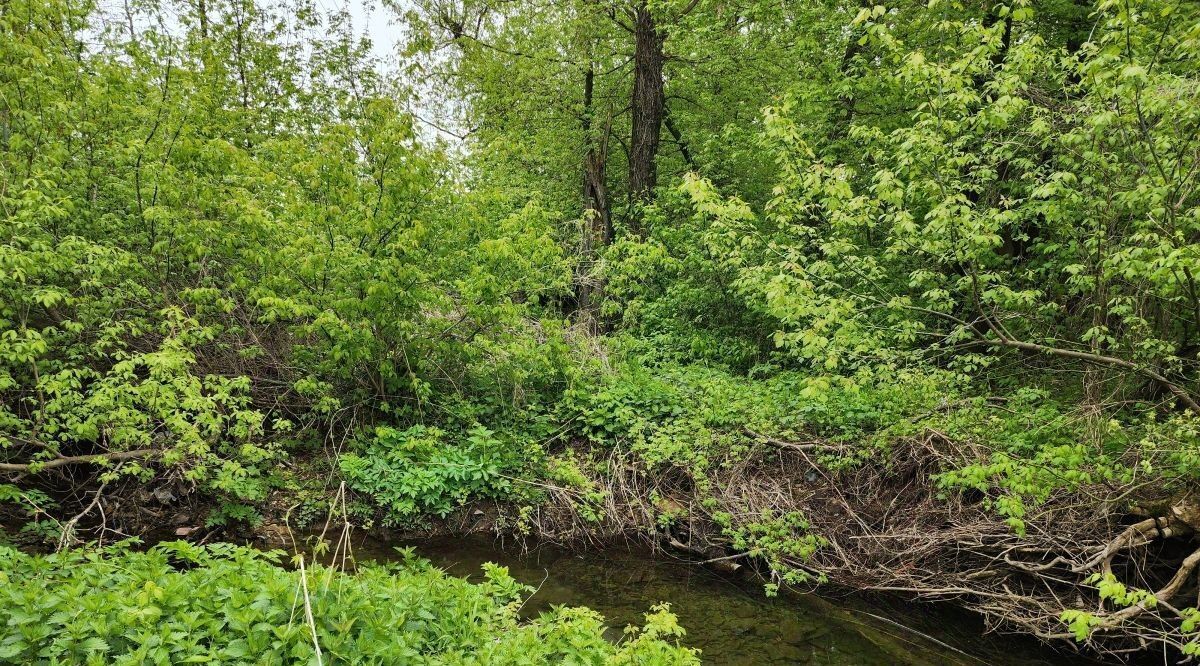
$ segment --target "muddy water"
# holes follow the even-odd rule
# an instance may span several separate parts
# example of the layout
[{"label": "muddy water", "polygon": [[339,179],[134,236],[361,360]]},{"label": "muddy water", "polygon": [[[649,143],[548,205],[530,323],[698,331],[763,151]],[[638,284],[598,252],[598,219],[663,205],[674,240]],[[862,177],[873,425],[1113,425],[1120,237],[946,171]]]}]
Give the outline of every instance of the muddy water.
[{"label": "muddy water", "polygon": [[721,666],[763,666],[805,664],[817,666],[1048,665],[1080,663],[1021,640],[981,637],[982,627],[971,616],[950,615],[922,604],[893,604],[886,606],[856,598],[838,598],[835,603],[813,596],[794,595],[772,599],[765,596],[760,585],[735,575],[726,575],[661,556],[617,547],[578,555],[546,546],[521,555],[488,538],[455,538],[396,544],[366,543],[355,549],[358,560],[388,560],[396,558],[395,546],[414,546],[419,554],[454,576],[480,578],[480,564],[491,561],[508,567],[514,578],[537,588],[521,611],[531,617],[556,605],[584,605],[598,611],[608,620],[612,638],[619,639],[623,626],[638,624],[651,605],[667,601],[688,633],[684,644],[700,649],[703,663]]}]

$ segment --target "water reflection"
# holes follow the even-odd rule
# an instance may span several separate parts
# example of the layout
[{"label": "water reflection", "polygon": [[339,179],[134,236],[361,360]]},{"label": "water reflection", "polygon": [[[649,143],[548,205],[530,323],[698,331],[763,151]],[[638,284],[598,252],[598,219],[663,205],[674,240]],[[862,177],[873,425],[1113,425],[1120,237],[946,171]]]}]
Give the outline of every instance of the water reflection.
[{"label": "water reflection", "polygon": [[[520,556],[488,538],[449,538],[397,544],[368,542],[356,548],[356,559],[394,559],[396,546],[413,545],[420,555],[454,575],[478,579],[484,561],[506,565],[515,579],[538,588],[521,612],[531,617],[556,605],[583,605],[601,612],[610,624],[611,638],[619,638],[623,626],[642,623],[642,615],[654,604],[667,600],[688,633],[685,644],[701,649],[703,663],[721,666],[805,664],[816,666],[909,666],[1003,664],[1066,664],[1068,660],[1023,641],[980,639],[978,624],[967,617],[927,616],[928,607],[917,605],[882,608],[857,599],[841,600],[836,604],[810,595],[768,599],[759,585],[673,560],[620,548],[577,554],[546,546]],[[936,636],[943,646],[888,622],[889,618]]]}]

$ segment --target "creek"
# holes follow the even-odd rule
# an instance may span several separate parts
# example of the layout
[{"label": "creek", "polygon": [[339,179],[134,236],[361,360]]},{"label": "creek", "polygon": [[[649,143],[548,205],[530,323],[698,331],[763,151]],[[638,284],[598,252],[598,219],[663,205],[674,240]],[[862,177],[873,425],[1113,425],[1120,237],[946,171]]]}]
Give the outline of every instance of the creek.
[{"label": "creek", "polygon": [[357,560],[397,560],[396,547],[412,546],[418,554],[450,574],[477,580],[482,579],[481,564],[490,561],[507,567],[514,578],[537,589],[522,607],[522,614],[530,618],[557,605],[587,606],[605,615],[612,640],[619,640],[624,626],[642,623],[643,614],[654,604],[667,601],[688,632],[683,643],[701,650],[702,663],[717,666],[765,666],[800,664],[819,666],[904,666],[1055,665],[1085,663],[1073,657],[1051,652],[1033,641],[1011,636],[985,635],[979,618],[938,605],[844,595],[829,599],[811,594],[783,594],[774,598],[766,597],[762,584],[735,573],[719,572],[646,550],[621,546],[578,553],[546,545],[523,552],[487,537],[458,537],[391,543],[369,540],[354,549]]}]

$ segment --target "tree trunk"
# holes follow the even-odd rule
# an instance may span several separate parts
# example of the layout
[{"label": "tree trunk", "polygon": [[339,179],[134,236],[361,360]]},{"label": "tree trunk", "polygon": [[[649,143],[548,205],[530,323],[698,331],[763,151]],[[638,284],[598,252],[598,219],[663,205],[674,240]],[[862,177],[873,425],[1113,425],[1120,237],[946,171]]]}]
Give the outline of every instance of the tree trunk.
[{"label": "tree trunk", "polygon": [[197,6],[197,10],[199,21],[200,32],[202,40],[207,40],[209,35],[208,22],[208,10],[206,0],[198,0]]},{"label": "tree trunk", "polygon": [[635,47],[634,63],[635,67],[632,100],[632,133],[629,158],[629,185],[631,198],[635,201],[649,201],[656,183],[656,159],[665,105],[663,76],[664,53],[663,48],[664,40],[647,5],[644,0],[636,8],[634,25]]},{"label": "tree trunk", "polygon": [[[856,100],[851,89],[847,88],[838,94],[837,105],[839,110],[838,117],[833,121],[829,134],[830,140],[838,140],[843,138],[847,135],[854,118],[856,110]],[[862,35],[860,30],[855,29],[850,31],[838,70],[843,85],[850,86],[851,71],[856,57],[862,52],[863,46],[859,41]],[[860,5],[866,9],[870,3],[864,0]]]},{"label": "tree trunk", "polygon": [[595,219],[593,229],[603,245],[607,245],[612,240],[612,230],[610,208],[606,183],[607,137],[609,130],[607,122],[598,135],[593,135],[593,120],[595,113],[593,98],[595,73],[593,65],[589,65],[585,75],[584,98],[583,133],[586,146],[583,175],[583,191],[585,212]]},{"label": "tree trunk", "polygon": [[580,262],[576,278],[577,309],[580,318],[592,332],[599,332],[599,316],[598,312],[600,285],[594,283],[591,273],[597,251],[612,241],[612,223],[606,183],[607,141],[609,127],[607,122],[598,136],[593,136],[594,98],[595,67],[590,63],[584,78],[584,97],[582,129],[586,148],[583,164],[583,180],[582,184],[583,214],[581,229]]}]

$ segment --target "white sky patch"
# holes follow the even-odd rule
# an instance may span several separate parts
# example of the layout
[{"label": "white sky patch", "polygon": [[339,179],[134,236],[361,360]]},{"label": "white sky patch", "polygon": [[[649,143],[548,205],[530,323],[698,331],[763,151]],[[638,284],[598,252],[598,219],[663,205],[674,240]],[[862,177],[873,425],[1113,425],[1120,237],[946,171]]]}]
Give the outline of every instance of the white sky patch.
[{"label": "white sky patch", "polygon": [[393,12],[381,6],[372,0],[346,0],[340,3],[336,0],[318,0],[319,7],[326,11],[346,10],[352,18],[353,28],[356,35],[368,37],[372,44],[371,52],[373,56],[390,68],[396,65],[403,32],[399,17]]}]

